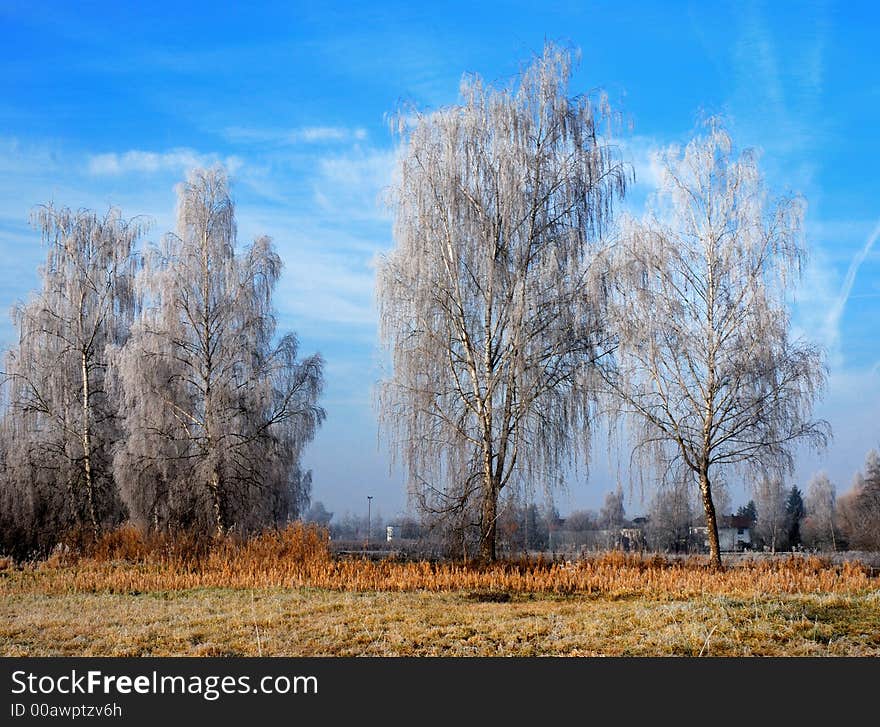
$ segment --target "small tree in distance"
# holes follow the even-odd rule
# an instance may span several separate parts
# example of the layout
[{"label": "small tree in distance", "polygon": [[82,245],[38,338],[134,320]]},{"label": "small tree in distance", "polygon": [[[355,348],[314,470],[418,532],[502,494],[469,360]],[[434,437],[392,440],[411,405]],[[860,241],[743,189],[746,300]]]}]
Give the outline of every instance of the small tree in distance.
[{"label": "small tree in distance", "polygon": [[875,450],[871,450],[866,457],[863,471],[856,474],[852,488],[838,499],[838,511],[841,528],[847,539],[849,547],[867,550],[880,550],[880,454]]},{"label": "small tree in distance", "polygon": [[787,538],[789,546],[793,548],[800,546],[802,541],[801,534],[801,524],[805,514],[805,506],[802,493],[796,485],[793,485],[789,491],[786,502]]},{"label": "small tree in distance", "polygon": [[314,523],[327,529],[333,517],[333,512],[327,511],[322,501],[316,501],[309,507],[308,511],[303,514],[303,521],[310,523]]},{"label": "small tree in distance", "polygon": [[765,546],[775,553],[778,548],[782,548],[787,543],[788,525],[788,515],[786,505],[787,492],[783,480],[779,477],[764,474],[755,485],[755,500],[757,511],[756,533]]},{"label": "small tree in distance", "polygon": [[813,477],[808,486],[805,504],[805,518],[803,524],[803,540],[812,547],[837,550],[836,499],[835,487],[828,477],[823,471]]},{"label": "small tree in distance", "polygon": [[607,492],[602,508],[599,513],[599,523],[604,528],[617,528],[623,526],[626,522],[626,518],[623,492],[621,488]]},{"label": "small tree in distance", "polygon": [[754,500],[750,500],[746,505],[739,507],[736,513],[737,517],[747,517],[750,524],[753,527],[757,521],[757,509]]},{"label": "small tree in distance", "polygon": [[691,540],[691,528],[694,524],[695,518],[692,503],[692,491],[687,481],[670,482],[657,490],[650,504],[648,534],[653,547],[660,550],[678,552],[684,552],[688,550]]}]

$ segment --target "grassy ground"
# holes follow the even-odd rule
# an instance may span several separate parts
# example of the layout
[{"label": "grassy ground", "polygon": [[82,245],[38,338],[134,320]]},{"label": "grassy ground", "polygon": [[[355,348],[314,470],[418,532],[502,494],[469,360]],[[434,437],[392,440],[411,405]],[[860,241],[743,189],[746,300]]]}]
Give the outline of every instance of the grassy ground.
[{"label": "grassy ground", "polygon": [[711,595],[680,600],[647,597],[569,596],[513,594],[486,601],[487,596],[461,592],[352,592],[315,589],[242,589],[204,588],[139,594],[77,593],[50,595],[22,591],[4,594],[0,608],[0,653],[7,655],[366,655],[523,656],[546,655],[880,655],[880,593],[853,595],[826,594],[758,596],[748,599]]},{"label": "grassy ground", "polygon": [[703,557],[677,560],[612,552],[573,562],[519,561],[490,565],[334,558],[321,531],[298,526],[243,541],[230,537],[203,543],[179,539],[147,538],[129,528],[114,531],[86,549],[67,549],[44,561],[20,565],[0,558],[0,655],[520,655],[880,655],[880,579],[876,570],[856,562],[835,563],[817,558],[789,558],[739,561],[720,573],[708,568]]}]

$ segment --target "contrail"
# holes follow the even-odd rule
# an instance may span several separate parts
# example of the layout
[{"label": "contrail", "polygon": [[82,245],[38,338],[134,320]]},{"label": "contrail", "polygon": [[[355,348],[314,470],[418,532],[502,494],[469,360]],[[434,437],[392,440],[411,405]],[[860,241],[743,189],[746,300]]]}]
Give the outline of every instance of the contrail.
[{"label": "contrail", "polygon": [[880,220],[878,222],[862,249],[858,252],[852,260],[839,295],[829,313],[828,320],[830,329],[837,332],[839,321],[850,296],[858,270],[870,252],[880,234]]}]

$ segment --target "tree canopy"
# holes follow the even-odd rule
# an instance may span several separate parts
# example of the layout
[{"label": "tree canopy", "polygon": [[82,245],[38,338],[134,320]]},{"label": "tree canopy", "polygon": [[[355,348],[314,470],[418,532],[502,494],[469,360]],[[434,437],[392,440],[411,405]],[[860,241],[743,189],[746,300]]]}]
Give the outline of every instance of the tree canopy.
[{"label": "tree canopy", "polygon": [[587,455],[591,400],[590,369],[603,351],[607,334],[601,316],[603,281],[593,261],[592,244],[610,219],[614,200],[626,190],[627,172],[601,134],[611,115],[606,102],[567,94],[572,62],[569,52],[549,44],[509,88],[495,88],[474,75],[463,78],[460,105],[400,117],[403,140],[393,197],[395,247],[379,266],[377,283],[382,340],[391,353],[392,373],[382,385],[378,402],[393,452],[403,458],[411,490],[423,509],[474,518],[479,530],[481,557],[494,560],[498,495],[509,483],[526,479],[551,484],[560,466],[578,451]]}]

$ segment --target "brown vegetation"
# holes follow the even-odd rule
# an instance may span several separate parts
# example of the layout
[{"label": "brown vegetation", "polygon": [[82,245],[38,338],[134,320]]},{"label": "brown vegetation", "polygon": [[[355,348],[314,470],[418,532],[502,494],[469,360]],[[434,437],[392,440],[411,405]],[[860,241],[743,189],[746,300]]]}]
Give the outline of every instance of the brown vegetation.
[{"label": "brown vegetation", "polygon": [[451,562],[349,559],[334,558],[324,530],[297,524],[280,531],[271,531],[247,540],[229,536],[202,541],[189,536],[145,535],[132,528],[122,528],[103,536],[96,544],[69,542],[46,561],[15,567],[9,561],[0,573],[0,593],[28,593],[53,594],[92,593],[133,594],[201,588],[314,588],[338,591],[412,591],[571,595],[644,596],[659,599],[680,599],[712,594],[739,598],[777,594],[861,594],[879,589],[880,579],[860,563],[833,564],[817,557],[745,561],[719,573],[712,570],[704,556],[680,560],[612,552],[573,562],[549,562],[539,559],[501,562],[490,565]]}]

